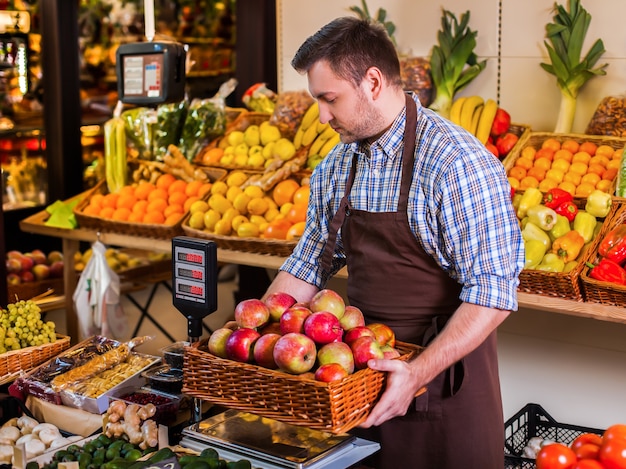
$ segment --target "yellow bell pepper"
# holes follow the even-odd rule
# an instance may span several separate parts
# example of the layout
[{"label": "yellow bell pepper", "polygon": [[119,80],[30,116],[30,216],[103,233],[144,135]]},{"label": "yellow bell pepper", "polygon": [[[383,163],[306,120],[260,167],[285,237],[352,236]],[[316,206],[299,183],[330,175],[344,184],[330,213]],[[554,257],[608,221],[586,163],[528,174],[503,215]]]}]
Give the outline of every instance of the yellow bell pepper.
[{"label": "yellow bell pepper", "polygon": [[572,230],[555,240],[552,245],[552,252],[558,255],[566,263],[575,259],[576,259],[584,245],[585,244],[584,239],[581,234],[574,230]]}]

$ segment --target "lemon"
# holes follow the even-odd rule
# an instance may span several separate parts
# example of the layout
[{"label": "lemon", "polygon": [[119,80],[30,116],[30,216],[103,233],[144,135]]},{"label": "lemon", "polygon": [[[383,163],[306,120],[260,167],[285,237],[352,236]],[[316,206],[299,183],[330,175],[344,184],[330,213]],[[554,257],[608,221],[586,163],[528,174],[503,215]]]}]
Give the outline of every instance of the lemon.
[{"label": "lemon", "polygon": [[277,208],[270,207],[264,214],[264,218],[267,222],[271,222],[280,212]]},{"label": "lemon", "polygon": [[240,193],[236,196],[232,202],[234,208],[238,210],[239,212],[243,214],[247,213],[247,208],[248,203],[252,200],[250,196],[245,193],[245,191]]},{"label": "lemon", "polygon": [[228,200],[232,202],[233,202],[235,198],[238,194],[242,193],[244,191],[238,186],[233,186],[229,188],[226,194],[227,201]]},{"label": "lemon", "polygon": [[240,212],[233,207],[230,207],[222,216],[222,220],[227,220],[232,223],[232,220],[237,216],[241,214]]},{"label": "lemon", "polygon": [[215,225],[215,234],[226,236],[230,235],[231,234],[232,224],[231,226],[231,221],[229,220],[220,219]]},{"label": "lemon", "polygon": [[200,212],[204,213],[205,212],[210,208],[209,205],[206,201],[202,200],[198,200],[194,202],[193,202],[189,208],[189,210],[191,214],[195,214],[196,212]]},{"label": "lemon", "polygon": [[220,194],[225,195],[228,189],[228,185],[223,181],[217,181],[215,182],[214,182],[211,188],[211,194]]},{"label": "lemon", "polygon": [[244,215],[237,215],[232,219],[231,224],[233,230],[238,232],[239,227],[244,223],[249,223],[249,222],[248,218]]},{"label": "lemon", "polygon": [[291,209],[293,205],[293,203],[289,202],[287,202],[282,205],[281,205],[279,210],[280,212],[280,214],[287,215]]},{"label": "lemon", "polygon": [[229,208],[232,208],[232,204],[224,195],[220,194],[214,194],[209,198],[208,203],[209,207],[217,211],[223,215]]},{"label": "lemon", "polygon": [[257,225],[257,226],[261,226],[262,224],[267,223],[267,221],[263,216],[257,215],[252,215],[249,217],[249,221]]},{"label": "lemon", "polygon": [[259,227],[255,224],[250,222],[246,222],[241,224],[237,230],[237,235],[240,237],[258,237],[259,233]]},{"label": "lemon", "polygon": [[189,219],[188,223],[190,227],[194,229],[201,230],[205,227],[204,220],[204,212],[197,211],[197,212],[192,213]]},{"label": "lemon", "polygon": [[268,204],[269,209],[278,209],[278,204],[273,200],[271,196],[267,195],[264,196],[264,197],[268,202],[269,206]]},{"label": "lemon", "polygon": [[250,185],[244,188],[244,193],[246,193],[249,197],[253,199],[256,198],[261,198],[265,196],[265,193],[261,187],[254,185]]},{"label": "lemon", "polygon": [[204,226],[208,231],[213,231],[217,222],[221,219],[221,214],[217,211],[213,209],[209,209],[204,215],[203,220]]},{"label": "lemon", "polygon": [[228,175],[226,180],[226,184],[230,187],[237,186],[241,186],[248,178],[246,174],[243,171],[235,170]]},{"label": "lemon", "polygon": [[247,205],[247,211],[252,215],[262,215],[268,210],[269,206],[268,202],[263,198],[255,198],[251,199]]}]

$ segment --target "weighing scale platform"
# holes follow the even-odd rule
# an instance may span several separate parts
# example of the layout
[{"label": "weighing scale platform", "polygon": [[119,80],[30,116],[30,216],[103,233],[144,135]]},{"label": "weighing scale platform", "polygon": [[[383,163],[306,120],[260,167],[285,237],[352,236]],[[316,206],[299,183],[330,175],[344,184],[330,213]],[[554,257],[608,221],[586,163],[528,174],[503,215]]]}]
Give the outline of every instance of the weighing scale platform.
[{"label": "weighing scale platform", "polygon": [[313,469],[319,468],[332,469],[344,469],[357,463],[380,449],[379,443],[362,439],[346,434],[338,435],[289,424],[231,409],[183,429],[180,444],[184,447],[200,452],[207,447],[215,448],[223,459],[235,461],[241,459],[248,459],[255,469],[274,469],[278,468]]}]

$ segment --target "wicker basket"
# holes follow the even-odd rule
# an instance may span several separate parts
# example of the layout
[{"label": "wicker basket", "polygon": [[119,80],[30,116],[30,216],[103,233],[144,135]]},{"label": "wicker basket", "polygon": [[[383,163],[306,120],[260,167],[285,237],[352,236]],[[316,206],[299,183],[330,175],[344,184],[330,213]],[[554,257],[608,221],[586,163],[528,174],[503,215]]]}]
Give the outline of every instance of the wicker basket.
[{"label": "wicker basket", "polygon": [[[249,364],[245,364],[217,357],[206,351],[207,339],[185,347],[183,393],[223,406],[256,414],[284,422],[334,433],[343,433],[355,427],[365,419],[373,407],[384,387],[385,373],[367,369],[360,370],[337,382],[326,383]],[[396,347],[402,354],[401,359],[408,360],[420,351],[420,347],[405,343],[397,343]]]},{"label": "wicker basket", "polygon": [[[609,213],[605,219],[599,219],[602,223],[599,233],[594,238],[584,249],[584,253],[580,256],[577,266],[568,272],[549,272],[537,270],[522,270],[519,277],[520,281],[518,291],[528,293],[573,300],[578,301],[583,301],[583,292],[581,274],[585,265],[591,258],[604,234],[609,227],[618,209],[618,205],[614,203]],[[587,199],[577,198],[573,201],[580,209],[584,209]]]},{"label": "wicker basket", "polygon": [[19,350],[10,351],[0,354],[0,384],[4,384],[12,381],[21,374],[32,369],[69,348],[70,342],[70,336],[57,335],[57,340],[53,343],[36,346],[27,347]]},{"label": "wicker basket", "polygon": [[17,299],[22,300],[28,300],[47,292],[50,290],[57,295],[62,295],[64,292],[64,278],[52,278],[44,280],[31,282],[26,282],[16,285],[7,285],[8,293],[8,298],[9,302],[13,302]]},{"label": "wicker basket", "polygon": [[[585,301],[621,307],[626,307],[626,286],[619,285],[614,283],[599,281],[588,276],[591,269],[586,263],[582,268],[580,276],[583,287],[583,292]],[[626,222],[626,204],[618,203],[617,208],[613,216],[608,222],[602,234],[605,235],[612,229]],[[600,261],[600,257],[598,253],[598,246],[603,237],[601,236],[593,251],[590,254],[588,262],[595,264]]]}]

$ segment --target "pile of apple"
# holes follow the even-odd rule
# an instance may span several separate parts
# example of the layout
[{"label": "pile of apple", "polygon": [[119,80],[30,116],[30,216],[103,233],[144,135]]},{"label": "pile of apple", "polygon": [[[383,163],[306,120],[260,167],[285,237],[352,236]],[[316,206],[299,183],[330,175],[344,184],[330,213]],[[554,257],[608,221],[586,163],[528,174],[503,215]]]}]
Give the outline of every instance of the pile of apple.
[{"label": "pile of apple", "polygon": [[36,249],[30,252],[23,253],[17,250],[12,250],[6,253],[6,259],[7,283],[10,285],[17,285],[30,282],[45,280],[49,278],[59,278],[63,277],[63,254],[59,251],[51,251],[47,254],[41,250]]},{"label": "pile of apple", "polygon": [[397,358],[401,355],[395,348],[395,335],[391,328],[381,323],[365,324],[362,311],[355,306],[347,305],[338,293],[330,289],[322,289],[307,304],[299,303],[289,294],[282,292],[271,293],[264,300],[254,299],[243,300],[236,305],[232,327],[228,324],[212,332],[207,344],[209,352],[219,357],[245,363],[250,363],[296,375],[310,374],[316,380],[326,382],[340,380],[356,371],[366,368],[369,359]]}]

